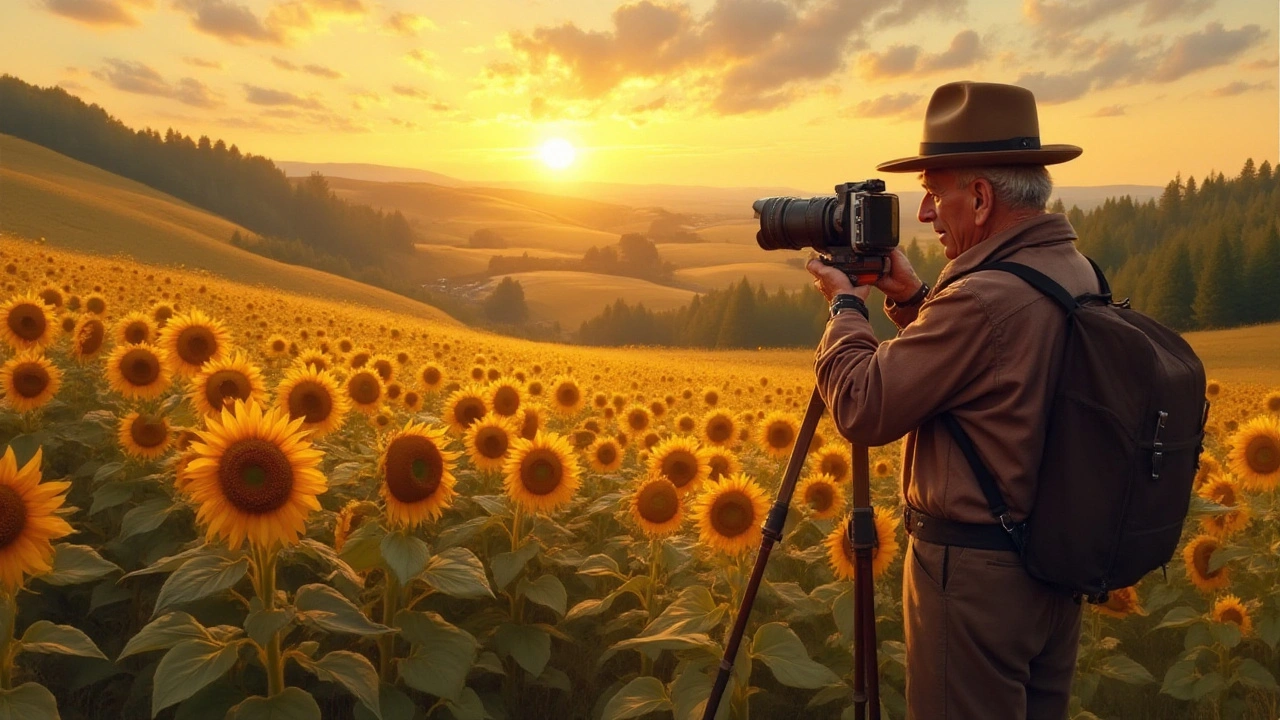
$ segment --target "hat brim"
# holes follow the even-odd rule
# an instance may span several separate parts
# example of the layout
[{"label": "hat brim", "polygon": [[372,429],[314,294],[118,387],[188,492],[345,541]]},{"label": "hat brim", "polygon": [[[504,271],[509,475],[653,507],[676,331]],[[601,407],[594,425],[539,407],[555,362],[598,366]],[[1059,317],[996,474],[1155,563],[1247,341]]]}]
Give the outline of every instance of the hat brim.
[{"label": "hat brim", "polygon": [[1082,148],[1073,145],[1058,144],[1044,146],[1035,150],[1015,150],[921,155],[893,160],[877,165],[877,171],[888,172],[907,172],[938,168],[975,167],[994,165],[1048,165],[1061,163],[1074,159],[1083,153]]}]

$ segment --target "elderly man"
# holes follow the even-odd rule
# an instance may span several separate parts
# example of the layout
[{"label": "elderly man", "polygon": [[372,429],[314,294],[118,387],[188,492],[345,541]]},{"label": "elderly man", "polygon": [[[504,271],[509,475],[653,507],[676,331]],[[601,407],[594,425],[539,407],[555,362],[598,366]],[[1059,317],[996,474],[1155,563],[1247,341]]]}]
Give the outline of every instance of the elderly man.
[{"label": "elderly man", "polygon": [[909,543],[905,562],[903,598],[907,656],[908,717],[920,720],[972,718],[1064,718],[1067,712],[1081,623],[1081,603],[1034,580],[1026,572],[943,417],[955,418],[995,477],[1015,523],[1027,517],[1035,495],[1047,413],[1064,345],[1066,316],[1056,304],[1019,278],[999,271],[971,272],[981,264],[1003,260],[1025,264],[1051,277],[1074,295],[1100,291],[1093,268],[1072,244],[1077,235],[1064,215],[1045,212],[1052,186],[1045,166],[1076,158],[1082,149],[1068,145],[1041,145],[1035,101],[1031,91],[1008,85],[959,81],[937,88],[928,107],[919,155],[880,164],[879,171],[917,172],[925,191],[917,219],[932,225],[949,261],[932,289],[917,277],[902,251],[894,250],[890,272],[875,284],[886,294],[885,312],[901,330],[896,338],[879,344],[866,317],[867,286],[855,287],[843,273],[814,260],[808,264],[816,285],[833,305],[833,314],[816,354],[817,386],[842,434],[856,444],[883,445],[905,436],[902,486]]}]

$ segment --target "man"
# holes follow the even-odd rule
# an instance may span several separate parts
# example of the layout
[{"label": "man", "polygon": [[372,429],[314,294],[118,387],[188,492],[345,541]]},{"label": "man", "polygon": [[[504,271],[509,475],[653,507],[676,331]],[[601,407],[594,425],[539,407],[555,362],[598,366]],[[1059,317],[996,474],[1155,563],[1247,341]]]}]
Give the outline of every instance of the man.
[{"label": "man", "polygon": [[902,488],[909,541],[903,576],[908,715],[916,720],[1065,718],[1080,633],[1081,604],[1029,577],[991,508],[965,457],[940,417],[948,413],[960,424],[995,477],[1015,523],[1026,519],[1035,495],[1047,413],[1065,342],[1065,313],[1052,301],[1016,276],[997,271],[971,272],[981,264],[1003,260],[1029,265],[1054,279],[1074,295],[1099,291],[1095,272],[1071,242],[1077,237],[1065,216],[1044,211],[1052,186],[1045,166],[1077,158],[1082,149],[1068,145],[1041,145],[1034,96],[1022,87],[962,81],[937,88],[928,106],[920,155],[880,164],[879,171],[918,173],[925,192],[917,218],[932,225],[949,261],[932,289],[919,280],[901,250],[893,251],[889,274],[875,284],[886,294],[885,312],[901,330],[896,338],[879,344],[865,315],[869,286],[855,287],[843,273],[814,260],[807,266],[834,309],[814,362],[818,388],[842,434],[856,444],[883,445],[905,435]]}]

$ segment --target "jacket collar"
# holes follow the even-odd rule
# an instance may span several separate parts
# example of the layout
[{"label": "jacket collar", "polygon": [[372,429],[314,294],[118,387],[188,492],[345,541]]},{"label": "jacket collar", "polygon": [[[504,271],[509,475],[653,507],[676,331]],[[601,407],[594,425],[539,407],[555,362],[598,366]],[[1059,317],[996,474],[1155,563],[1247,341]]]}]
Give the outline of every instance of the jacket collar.
[{"label": "jacket collar", "polygon": [[939,289],[983,264],[1003,259],[1026,247],[1066,242],[1077,239],[1077,235],[1064,214],[1058,213],[1047,213],[1032,217],[1005,230],[977,244],[947,264],[940,273],[937,285]]}]

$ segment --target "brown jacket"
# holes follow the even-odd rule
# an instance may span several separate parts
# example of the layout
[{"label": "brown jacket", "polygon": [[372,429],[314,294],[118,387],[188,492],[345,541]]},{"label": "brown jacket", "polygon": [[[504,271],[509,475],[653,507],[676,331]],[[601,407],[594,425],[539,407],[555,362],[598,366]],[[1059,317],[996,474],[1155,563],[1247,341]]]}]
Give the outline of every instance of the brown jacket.
[{"label": "brown jacket", "polygon": [[841,433],[853,443],[882,446],[906,435],[903,459],[903,496],[909,505],[927,514],[963,522],[994,523],[987,503],[964,456],[937,415],[952,412],[997,480],[1015,521],[1025,518],[1036,492],[1035,473],[1041,457],[1047,411],[1064,346],[1065,315],[1062,309],[1016,276],[994,270],[957,277],[982,263],[1007,260],[1024,264],[1046,273],[1074,295],[1099,291],[1095,275],[1086,258],[1072,244],[1077,235],[1063,214],[1045,214],[1029,219],[974,246],[948,264],[918,312],[886,306],[886,312],[900,328],[897,338],[878,343],[868,322],[857,312],[845,312],[830,321],[816,354],[817,386]]}]

